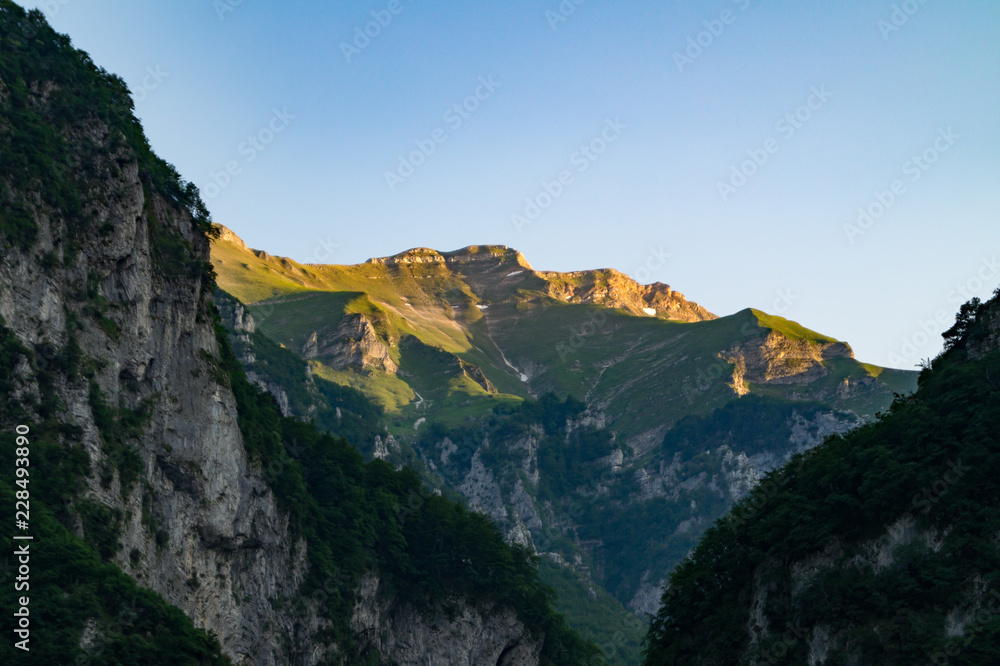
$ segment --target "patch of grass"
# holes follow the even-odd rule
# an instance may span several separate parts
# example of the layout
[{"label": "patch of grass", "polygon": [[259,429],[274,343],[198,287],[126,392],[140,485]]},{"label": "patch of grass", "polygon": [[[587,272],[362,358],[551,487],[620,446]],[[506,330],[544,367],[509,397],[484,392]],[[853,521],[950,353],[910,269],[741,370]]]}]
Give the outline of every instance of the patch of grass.
[{"label": "patch of grass", "polygon": [[113,320],[105,316],[103,316],[98,319],[98,325],[111,340],[117,342],[119,339],[121,331],[120,326]]},{"label": "patch of grass", "polygon": [[541,581],[555,590],[557,597],[557,610],[566,616],[568,625],[586,639],[591,640],[604,649],[607,666],[635,666],[641,662],[641,645],[648,626],[601,587],[583,579],[580,574],[568,567],[559,565],[544,556],[539,558],[539,574]]},{"label": "patch of grass", "polygon": [[751,309],[750,311],[757,320],[761,326],[778,332],[793,340],[804,340],[815,343],[823,344],[841,342],[836,339],[816,332],[806,328],[798,323],[776,315],[770,315],[759,310]]},{"label": "patch of grass", "polygon": [[397,377],[380,371],[362,372],[351,370],[334,370],[318,361],[310,361],[310,367],[315,375],[331,382],[345,386],[349,386],[358,390],[381,406],[387,412],[396,412],[416,398],[416,396],[410,386]]}]

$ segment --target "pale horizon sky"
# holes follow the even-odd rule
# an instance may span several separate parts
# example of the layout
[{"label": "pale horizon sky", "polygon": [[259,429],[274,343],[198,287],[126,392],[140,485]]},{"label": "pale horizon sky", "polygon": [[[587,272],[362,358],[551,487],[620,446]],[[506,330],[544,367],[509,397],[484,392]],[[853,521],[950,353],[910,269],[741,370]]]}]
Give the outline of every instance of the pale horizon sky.
[{"label": "pale horizon sky", "polygon": [[42,10],[52,25],[129,85],[153,149],[199,187],[215,221],[234,229],[250,246],[305,262],[355,263],[422,245],[446,251],[477,243],[516,247],[540,271],[614,267],[644,282],[663,281],[720,316],[754,306],[849,342],[861,361],[908,369],[941,350],[939,331],[950,325],[960,304],[973,296],[988,297],[1000,282],[1000,2],[858,1],[816,4],[748,0],[684,3],[635,2],[625,6],[599,0],[488,3],[381,1],[286,3],[234,0],[48,0],[21,4]]}]

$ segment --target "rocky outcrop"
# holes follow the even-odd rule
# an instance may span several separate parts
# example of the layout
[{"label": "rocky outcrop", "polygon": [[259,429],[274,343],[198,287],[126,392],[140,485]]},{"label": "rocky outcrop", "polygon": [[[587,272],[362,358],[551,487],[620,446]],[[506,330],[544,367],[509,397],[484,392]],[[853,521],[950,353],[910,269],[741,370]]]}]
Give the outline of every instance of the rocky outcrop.
[{"label": "rocky outcrop", "polygon": [[[319,657],[326,652],[312,636],[323,625],[311,612],[298,616],[277,611],[271,602],[297,587],[305,573],[304,546],[291,541],[286,521],[259,470],[253,467],[242,444],[234,395],[214,377],[212,362],[220,355],[210,315],[211,299],[202,278],[176,277],[155,262],[152,235],[170,235],[190,249],[186,261],[208,261],[208,240],[194,228],[190,213],[143,187],[134,155],[125,151],[103,158],[120,166],[117,176],[103,179],[101,203],[89,202],[107,234],[85,236],[75,257],[66,247],[67,228],[57,210],[35,210],[40,240],[28,251],[9,249],[0,256],[0,315],[25,347],[34,348],[49,344],[63,349],[74,339],[82,358],[94,360],[94,380],[108,404],[128,408],[149,406],[143,438],[132,443],[143,463],[142,479],[123,489],[116,470],[108,488],[92,477],[82,497],[121,511],[124,518],[115,564],[186,612],[199,627],[216,632],[225,653],[239,664],[316,663],[301,651],[307,644]],[[69,419],[83,430],[83,443],[94,469],[118,466],[102,445],[87,381],[63,379],[55,389]],[[94,124],[72,140],[104,145],[114,142],[106,126]],[[50,254],[60,258],[56,267],[41,271],[39,258]],[[142,516],[152,516],[160,528],[155,534]],[[81,286],[91,285],[90,297],[81,297]],[[289,652],[279,647],[293,638]]]},{"label": "rocky outcrop", "polygon": [[399,266],[411,264],[440,264],[459,269],[463,264],[476,263],[501,263],[512,261],[528,269],[531,268],[521,253],[507,246],[499,245],[466,246],[459,250],[443,253],[433,249],[424,247],[413,248],[392,256],[370,258],[364,263],[391,266]]},{"label": "rocky outcrop", "polygon": [[742,394],[740,388],[747,382],[758,384],[807,384],[830,374],[822,362],[833,358],[853,358],[853,350],[844,342],[828,342],[822,343],[789,337],[770,329],[763,337],[735,343],[725,352],[720,353],[720,357],[738,368],[733,377],[734,390]]},{"label": "rocky outcrop", "polygon": [[360,370],[375,369],[394,374],[398,370],[398,366],[392,359],[388,348],[378,336],[370,321],[363,314],[346,314],[332,332],[320,334],[315,331],[308,337],[301,350],[302,356],[307,359],[321,357],[329,367],[338,370],[350,368]]},{"label": "rocky outcrop", "polygon": [[443,255],[437,251],[430,248],[418,247],[387,257],[376,257],[370,258],[364,263],[371,264],[379,264],[389,266],[393,266],[411,264],[444,264],[445,260]]},{"label": "rocky outcrop", "polygon": [[469,605],[464,599],[452,599],[449,613],[440,608],[421,611],[384,589],[378,577],[370,576],[362,581],[351,621],[352,630],[358,636],[362,652],[375,651],[391,660],[398,666],[534,666],[538,664],[543,638],[530,635],[512,611],[491,607],[479,608]]},{"label": "rocky outcrop", "polygon": [[488,393],[494,394],[498,392],[494,385],[486,376],[481,368],[473,364],[456,357],[457,358],[460,371],[463,376],[467,377],[476,383]]},{"label": "rocky outcrop", "polygon": [[278,405],[282,415],[288,417],[294,415],[291,408],[289,396],[280,383],[265,378],[253,371],[247,371],[246,376],[249,381],[272,395]]},{"label": "rocky outcrop", "polygon": [[374,459],[384,460],[400,450],[399,445],[391,433],[386,433],[384,438],[380,435],[376,435],[375,439],[373,455]]},{"label": "rocky outcrop", "polygon": [[230,229],[223,225],[217,225],[219,232],[218,241],[232,243],[242,250],[250,252],[250,249],[242,239]]},{"label": "rocky outcrop", "polygon": [[655,615],[660,605],[660,601],[664,586],[668,580],[665,577],[655,581],[650,580],[650,572],[646,570],[635,593],[627,605],[632,611],[643,617]]},{"label": "rocky outcrop", "polygon": [[[58,401],[60,419],[80,435],[64,445],[86,453],[82,486],[65,490],[63,510],[72,517],[84,501],[110,508],[121,520],[111,561],[143,586],[152,589],[189,616],[195,625],[217,636],[223,651],[235,664],[260,666],[338,663],[344,656],[324,635],[327,625],[317,601],[298,593],[308,569],[307,543],[294,537],[270,487],[268,474],[248,456],[239,426],[236,400],[222,366],[214,322],[208,240],[196,200],[165,164],[156,163],[156,175],[141,170],[139,157],[124,135],[95,119],[74,118],[72,125],[53,125],[52,134],[68,144],[68,162],[86,154],[88,179],[76,192],[80,210],[68,211],[49,205],[31,180],[0,182],[4,195],[24,206],[35,234],[29,243],[14,243],[0,227],[0,317],[18,343],[47,365],[44,383],[27,362],[17,368],[16,394],[4,398],[22,403],[26,411],[43,394]],[[541,639],[532,639],[510,610],[464,608],[458,619],[423,616],[393,601],[377,603],[361,589],[362,599],[372,601],[372,613],[359,611],[357,628],[400,664],[538,664]],[[362,316],[346,319],[334,356],[391,367],[372,339],[372,328]],[[119,443],[138,461],[136,478],[123,478],[121,453],[109,448],[106,433],[109,410],[127,410],[145,416],[137,434]],[[27,104],[44,119],[63,118],[66,107],[48,109],[54,85],[36,82]],[[234,328],[244,337],[255,331],[252,319],[239,307],[230,314]],[[95,623],[84,621],[80,645],[100,643]],[[7,99],[0,95],[0,129],[8,133]],[[79,521],[76,535],[90,538],[87,525]],[[116,87],[108,97],[124,94]]]},{"label": "rocky outcrop", "polygon": [[640,284],[630,277],[614,269],[595,270],[561,273],[557,272],[538,272],[548,283],[548,294],[554,298],[571,303],[595,304],[625,310],[636,315],[691,322],[711,320],[718,318],[698,304],[688,300],[679,292],[673,290],[669,285],[659,282],[647,285]]}]

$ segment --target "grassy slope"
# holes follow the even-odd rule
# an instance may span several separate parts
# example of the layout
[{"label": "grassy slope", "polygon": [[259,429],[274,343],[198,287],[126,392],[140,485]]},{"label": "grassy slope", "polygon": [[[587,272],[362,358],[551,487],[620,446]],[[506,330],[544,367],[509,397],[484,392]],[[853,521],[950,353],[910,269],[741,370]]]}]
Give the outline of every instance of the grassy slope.
[{"label": "grassy slope", "polygon": [[544,557],[539,559],[539,576],[542,582],[554,589],[558,598],[558,609],[567,619],[571,627],[586,639],[595,641],[603,650],[610,666],[638,665],[641,660],[641,642],[648,625],[625,608],[599,585],[590,586],[580,575],[571,569],[557,564]]},{"label": "grassy slope", "polygon": [[[749,309],[715,320],[690,324],[636,316],[599,306],[567,304],[544,295],[545,280],[524,269],[511,256],[499,258],[498,264],[469,264],[461,275],[439,264],[304,266],[285,259],[256,255],[224,241],[213,246],[213,258],[222,288],[248,303],[263,332],[296,351],[312,332],[332,329],[346,312],[363,312],[373,323],[400,367],[399,377],[316,368],[324,377],[359,388],[398,416],[390,419],[392,427],[407,429],[432,406],[435,417],[451,422],[489,411],[493,404],[550,391],[589,399],[619,419],[616,428],[628,436],[675,421],[686,413],[705,413],[737,397],[726,384],[733,368],[718,357],[721,351],[772,330],[791,338],[821,345],[837,341],[784,318]],[[832,406],[870,416],[887,407],[893,392],[910,392],[915,386],[915,373],[889,371],[851,359],[825,360],[829,374],[809,389],[829,393]],[[471,382],[440,371],[428,372],[421,354],[403,354],[399,342],[410,336],[480,367],[501,395],[488,395]],[[846,378],[852,382],[875,377],[888,389],[838,400],[835,389]],[[798,399],[801,387],[774,385],[750,389],[769,396]],[[511,364],[531,375],[530,389],[504,361],[503,348]],[[517,277],[500,279],[510,268],[524,272]],[[486,305],[486,315],[476,305]]]}]

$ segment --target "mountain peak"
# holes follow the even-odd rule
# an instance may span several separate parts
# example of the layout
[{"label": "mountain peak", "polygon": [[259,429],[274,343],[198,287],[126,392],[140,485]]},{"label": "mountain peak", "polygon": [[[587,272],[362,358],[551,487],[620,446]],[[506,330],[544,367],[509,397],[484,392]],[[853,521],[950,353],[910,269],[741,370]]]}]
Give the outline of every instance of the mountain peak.
[{"label": "mountain peak", "polygon": [[396,265],[407,264],[445,264],[450,265],[477,262],[488,262],[499,264],[512,262],[530,270],[531,267],[519,251],[504,245],[471,245],[454,251],[442,252],[426,247],[417,247],[386,257],[374,257],[367,260],[366,264]]},{"label": "mountain peak", "polygon": [[219,231],[218,241],[229,242],[244,250],[250,250],[246,244],[237,234],[227,227],[220,224],[214,225]]}]

